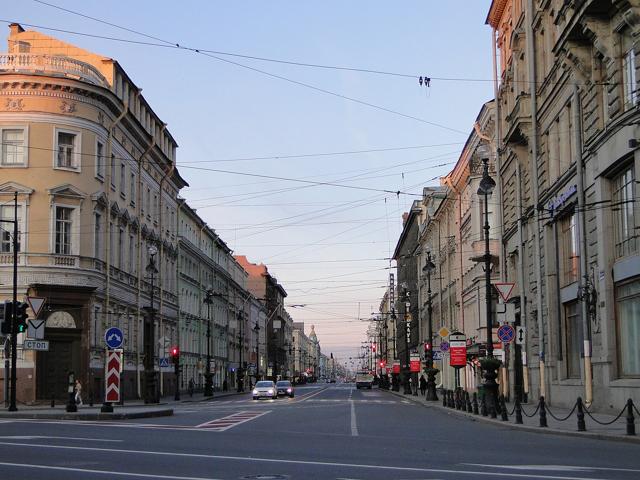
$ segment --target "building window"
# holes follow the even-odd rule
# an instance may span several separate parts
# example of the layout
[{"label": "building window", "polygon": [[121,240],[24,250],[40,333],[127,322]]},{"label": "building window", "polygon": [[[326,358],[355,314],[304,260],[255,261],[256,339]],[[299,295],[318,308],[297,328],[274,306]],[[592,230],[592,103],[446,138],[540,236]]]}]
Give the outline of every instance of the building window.
[{"label": "building window", "polygon": [[105,172],[104,155],[104,149],[105,147],[103,143],[97,140],[96,145],[96,177],[102,180],[104,177]]},{"label": "building window", "polygon": [[135,207],[136,201],[136,191],[137,193],[136,184],[136,176],[134,172],[131,172],[130,177],[130,204]]},{"label": "building window", "polygon": [[2,129],[1,133],[2,145],[0,145],[0,149],[2,153],[1,158],[1,162],[2,166],[26,166],[25,129]]},{"label": "building window", "polygon": [[118,233],[118,268],[123,271],[125,258],[124,254],[125,248],[125,229],[122,227],[120,227]]},{"label": "building window", "polygon": [[569,378],[581,378],[581,347],[583,339],[582,336],[582,327],[579,314],[580,309],[577,300],[564,305],[564,325],[566,360],[566,376]]},{"label": "building window", "polygon": [[137,275],[137,270],[136,247],[136,242],[134,234],[129,234],[129,272],[133,275]]},{"label": "building window", "polygon": [[640,280],[636,280],[616,287],[616,305],[618,349],[620,376],[640,377]]},{"label": "building window", "polygon": [[624,76],[623,81],[625,105],[627,109],[635,106],[638,101],[638,95],[636,83],[636,67],[635,52],[633,48],[630,48],[625,54],[623,58],[623,74]]},{"label": "building window", "polygon": [[56,140],[56,168],[61,168],[79,170],[80,166],[80,161],[79,154],[80,148],[79,135],[76,133],[65,131],[57,131]]},{"label": "building window", "polygon": [[55,214],[55,254],[70,255],[71,253],[72,241],[71,232],[73,224],[73,208],[63,207],[56,207]]},{"label": "building window", "polygon": [[116,174],[117,166],[115,156],[114,154],[111,155],[110,170],[110,184],[113,191],[115,191],[116,187]]},{"label": "building window", "polygon": [[94,257],[98,259],[102,259],[102,216],[96,212],[95,216],[94,235]]},{"label": "building window", "polygon": [[[14,227],[12,223],[4,223],[0,223],[0,253],[9,253],[13,252],[13,231]],[[13,205],[0,205],[0,219],[14,221],[15,213]],[[21,209],[19,205],[17,214],[18,218],[18,228],[20,233],[21,228]],[[18,251],[20,251],[20,234],[18,236]]]},{"label": "building window", "polygon": [[630,166],[616,176],[613,180],[612,208],[614,216],[615,230],[615,241],[616,257],[628,256],[637,252],[636,224],[634,202],[635,202],[634,187],[635,182],[634,167]]},{"label": "building window", "polygon": [[562,267],[562,284],[567,285],[577,281],[578,277],[579,256],[578,249],[578,240],[576,218],[575,212],[563,218],[560,222],[561,230]]},{"label": "building window", "polygon": [[120,162],[120,193],[122,197],[125,197],[126,193],[126,167],[124,162]]}]

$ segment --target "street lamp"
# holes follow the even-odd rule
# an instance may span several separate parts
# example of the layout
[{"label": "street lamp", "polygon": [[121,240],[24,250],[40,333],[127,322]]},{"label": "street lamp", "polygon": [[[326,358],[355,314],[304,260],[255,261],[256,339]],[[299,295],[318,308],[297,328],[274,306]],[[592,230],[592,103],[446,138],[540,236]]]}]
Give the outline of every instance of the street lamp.
[{"label": "street lamp", "polygon": [[[391,315],[391,320],[393,323],[393,333],[392,337],[393,341],[393,355],[394,365],[397,358],[397,346],[396,342],[397,332],[397,317],[394,310],[392,310]],[[392,370],[392,391],[399,391],[399,381],[398,374]]]},{"label": "street lamp", "polygon": [[253,329],[256,335],[256,383],[258,382],[260,378],[259,369],[260,365],[259,350],[259,335],[260,327],[257,321]]},{"label": "street lamp", "polygon": [[239,331],[238,335],[239,337],[239,365],[237,375],[237,393],[244,392],[244,380],[243,357],[242,353],[244,348],[243,327],[243,318],[242,311],[239,311],[237,317]]},{"label": "street lamp", "polygon": [[489,236],[490,228],[488,212],[488,197],[492,194],[496,184],[494,180],[489,176],[488,169],[488,158],[483,158],[483,174],[477,192],[478,195],[484,197],[484,223],[485,245],[484,262],[485,266],[486,310],[486,325],[487,341],[486,350],[488,358],[483,362],[483,366],[485,379],[484,389],[485,393],[485,402],[492,416],[495,417],[498,384],[496,382],[497,375],[496,370],[500,364],[493,357],[492,318],[492,309],[491,304],[492,300],[491,289],[491,263],[492,257],[490,251]]},{"label": "street lamp", "polygon": [[150,306],[148,310],[148,314],[145,319],[143,335],[144,339],[144,360],[145,382],[145,403],[158,403],[156,392],[156,382],[154,364],[155,344],[154,346],[155,313],[154,300],[155,288],[154,284],[155,276],[158,272],[155,262],[155,257],[158,252],[157,247],[153,245],[148,247],[149,261],[146,267],[146,271],[150,278]]},{"label": "street lamp", "polygon": [[426,395],[426,400],[437,401],[436,386],[435,378],[437,371],[433,365],[433,337],[432,314],[431,281],[431,274],[435,271],[436,267],[432,261],[431,252],[429,249],[427,252],[427,260],[423,269],[423,273],[425,273],[427,277],[427,306],[428,328],[428,333],[426,359],[427,386]]},{"label": "street lamp", "polygon": [[207,306],[207,331],[206,335],[207,341],[207,357],[205,369],[205,379],[204,396],[209,397],[213,396],[213,389],[212,374],[210,369],[211,359],[210,347],[211,329],[211,320],[210,309],[213,302],[214,293],[212,289],[210,288],[206,290],[204,302]]}]

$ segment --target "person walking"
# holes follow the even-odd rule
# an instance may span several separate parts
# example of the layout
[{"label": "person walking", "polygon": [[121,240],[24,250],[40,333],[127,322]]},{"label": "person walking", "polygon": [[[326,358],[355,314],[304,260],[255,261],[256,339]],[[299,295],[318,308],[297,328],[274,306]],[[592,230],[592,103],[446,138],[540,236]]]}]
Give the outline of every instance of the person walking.
[{"label": "person walking", "polygon": [[426,391],[427,387],[427,382],[424,376],[425,375],[421,375],[419,380],[420,386],[421,395],[424,396],[425,396]]},{"label": "person walking", "polygon": [[83,405],[82,398],[81,393],[82,395],[82,386],[80,381],[76,379],[75,386],[75,402],[78,406],[82,406]]}]

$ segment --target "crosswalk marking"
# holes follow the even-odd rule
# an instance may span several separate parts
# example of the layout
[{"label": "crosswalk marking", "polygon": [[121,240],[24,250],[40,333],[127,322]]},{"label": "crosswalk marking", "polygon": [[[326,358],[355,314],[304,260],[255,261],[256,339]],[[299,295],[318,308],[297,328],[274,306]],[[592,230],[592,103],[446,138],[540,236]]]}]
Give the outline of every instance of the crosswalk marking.
[{"label": "crosswalk marking", "polygon": [[195,426],[195,428],[203,428],[209,430],[220,431],[224,431],[246,422],[253,420],[270,412],[270,411],[257,412],[253,411],[242,411],[227,416],[209,421]]}]

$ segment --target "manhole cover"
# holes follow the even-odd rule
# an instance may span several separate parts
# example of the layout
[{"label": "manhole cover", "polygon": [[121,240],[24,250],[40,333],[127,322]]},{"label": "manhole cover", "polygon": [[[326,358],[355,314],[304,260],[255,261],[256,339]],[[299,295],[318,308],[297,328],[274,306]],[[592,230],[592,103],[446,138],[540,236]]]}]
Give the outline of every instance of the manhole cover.
[{"label": "manhole cover", "polygon": [[243,480],[278,480],[287,479],[288,477],[289,476],[278,474],[260,474],[258,475],[252,475],[240,477]]}]

